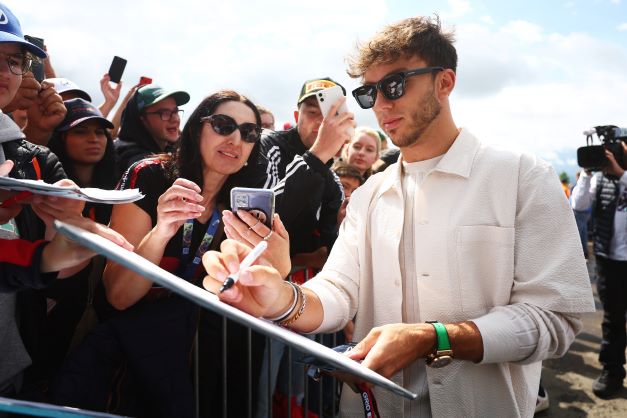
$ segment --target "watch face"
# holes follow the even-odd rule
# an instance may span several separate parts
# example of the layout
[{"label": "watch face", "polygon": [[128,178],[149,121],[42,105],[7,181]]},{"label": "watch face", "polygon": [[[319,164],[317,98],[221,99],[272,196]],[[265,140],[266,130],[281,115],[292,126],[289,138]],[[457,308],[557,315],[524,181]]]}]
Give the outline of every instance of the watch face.
[{"label": "watch face", "polygon": [[446,366],[450,364],[453,360],[451,356],[444,355],[444,356],[435,357],[435,356],[430,359],[432,360],[427,362],[427,365],[433,368],[441,368]]}]

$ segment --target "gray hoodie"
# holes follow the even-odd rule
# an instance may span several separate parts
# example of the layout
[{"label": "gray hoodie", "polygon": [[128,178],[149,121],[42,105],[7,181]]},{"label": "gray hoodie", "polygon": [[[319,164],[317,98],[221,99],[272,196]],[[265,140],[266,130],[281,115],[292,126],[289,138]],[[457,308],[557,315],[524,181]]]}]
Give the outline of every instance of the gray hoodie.
[{"label": "gray hoodie", "polygon": [[[24,346],[18,329],[16,317],[16,293],[0,293],[0,394],[12,388],[18,389],[21,373],[31,362],[31,360]],[[6,115],[0,111],[0,163],[5,161],[5,156],[3,148],[3,143],[14,140],[20,140],[24,138],[24,135],[16,124]]]}]

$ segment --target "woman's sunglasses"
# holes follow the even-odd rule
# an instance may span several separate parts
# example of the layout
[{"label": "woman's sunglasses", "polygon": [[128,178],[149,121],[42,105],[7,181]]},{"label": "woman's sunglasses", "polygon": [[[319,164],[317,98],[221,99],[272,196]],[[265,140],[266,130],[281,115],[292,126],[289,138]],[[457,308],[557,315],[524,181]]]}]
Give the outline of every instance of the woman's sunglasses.
[{"label": "woman's sunglasses", "polygon": [[398,99],[404,95],[406,79],[410,77],[444,70],[444,67],[424,67],[406,71],[400,72],[389,75],[385,77],[375,84],[368,84],[357,88],[351,92],[362,109],[367,109],[372,108],[376,102],[377,90],[380,90],[385,97],[390,100],[394,100]]},{"label": "woman's sunglasses", "polygon": [[201,122],[208,122],[216,133],[222,136],[227,136],[231,134],[236,130],[239,129],[242,141],[249,143],[256,143],[260,138],[261,130],[262,130],[260,126],[254,123],[244,123],[240,125],[230,116],[221,114],[214,114],[200,119]]}]

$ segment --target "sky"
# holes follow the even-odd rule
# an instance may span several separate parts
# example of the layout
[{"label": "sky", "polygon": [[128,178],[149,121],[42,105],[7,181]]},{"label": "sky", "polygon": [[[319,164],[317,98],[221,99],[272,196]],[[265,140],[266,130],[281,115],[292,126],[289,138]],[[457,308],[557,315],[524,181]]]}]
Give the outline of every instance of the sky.
[{"label": "sky", "polygon": [[[205,96],[224,88],[235,89],[276,113],[277,127],[293,120],[297,97],[304,80],[330,76],[351,91],[360,84],[346,75],[346,58],[353,50],[384,26],[410,16],[438,14],[444,28],[455,31],[458,56],[457,84],[450,100],[455,124],[467,128],[484,142],[537,155],[552,163],[558,172],[564,170],[572,175],[576,170],[576,149],[586,144],[583,131],[597,125],[627,125],[627,0],[529,0],[525,1],[469,0],[320,0],[305,2],[286,0],[247,1],[181,0],[177,1],[139,0],[129,1],[3,0],[20,19],[24,33],[44,38],[57,75],[71,79],[90,94],[97,105],[103,101],[99,83],[115,54],[129,60],[123,79],[122,95],[144,75],[168,90],[186,90],[192,98],[183,108],[188,116]],[[363,110],[349,97],[349,109],[355,113],[357,125],[378,126],[371,110]]]}]

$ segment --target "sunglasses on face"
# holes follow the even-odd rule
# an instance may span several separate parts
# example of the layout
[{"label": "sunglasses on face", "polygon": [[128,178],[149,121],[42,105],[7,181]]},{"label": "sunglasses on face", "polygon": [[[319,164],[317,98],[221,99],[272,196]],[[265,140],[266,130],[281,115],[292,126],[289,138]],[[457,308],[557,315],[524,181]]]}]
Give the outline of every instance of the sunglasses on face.
[{"label": "sunglasses on face", "polygon": [[385,77],[375,84],[368,84],[357,88],[351,92],[362,109],[372,108],[376,102],[377,90],[380,90],[385,97],[390,100],[396,100],[403,96],[405,92],[406,79],[414,76],[431,73],[444,70],[444,67],[424,67],[406,71],[398,72]]},{"label": "sunglasses on face", "polygon": [[257,142],[260,138],[261,131],[261,127],[254,123],[245,123],[238,125],[236,121],[230,116],[221,114],[216,114],[201,118],[201,122],[208,122],[217,134],[223,136],[227,136],[233,133],[234,131],[239,129],[241,138],[244,142],[253,143]]}]

